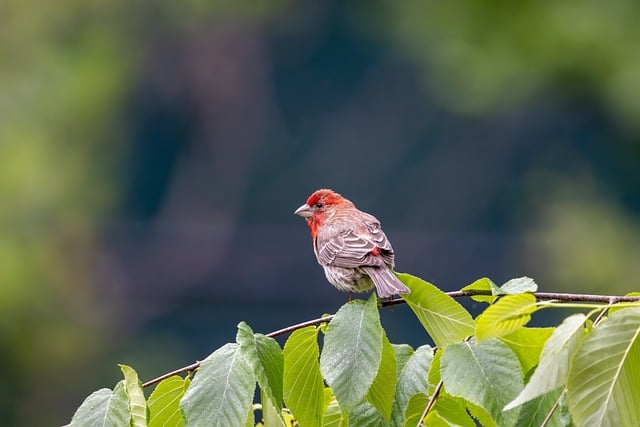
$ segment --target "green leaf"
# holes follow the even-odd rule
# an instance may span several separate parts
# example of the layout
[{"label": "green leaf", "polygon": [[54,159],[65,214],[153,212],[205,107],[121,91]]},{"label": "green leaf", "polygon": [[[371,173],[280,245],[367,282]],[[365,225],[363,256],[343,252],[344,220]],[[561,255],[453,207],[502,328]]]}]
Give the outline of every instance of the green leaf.
[{"label": "green leaf", "polygon": [[578,426],[640,426],[640,308],[629,308],[615,312],[593,329],[592,333],[585,338],[574,358],[569,372],[568,391],[569,406],[574,420]]},{"label": "green leaf", "polygon": [[406,344],[392,344],[394,351],[396,359],[397,367],[397,377],[399,377],[406,364],[410,359],[414,353],[413,349],[410,345]]},{"label": "green leaf", "polygon": [[412,293],[400,295],[407,301],[409,306],[414,312],[437,346],[442,348],[459,341],[475,333],[475,325],[471,316],[460,304],[433,285],[408,274],[397,273],[398,278],[410,289]]},{"label": "green leaf", "polygon": [[558,326],[546,342],[541,353],[539,363],[526,386],[518,396],[506,406],[505,411],[513,408],[537,397],[555,390],[559,387],[566,385],[569,371],[569,366],[577,345],[582,339],[585,333],[583,326],[586,318],[583,314],[575,314],[565,319],[562,324]]},{"label": "green leaf", "polygon": [[348,427],[348,418],[342,411],[337,401],[333,395],[330,388],[326,387],[324,391],[326,409],[325,409],[323,418],[322,427]]},{"label": "green leaf", "polygon": [[160,382],[155,388],[148,400],[148,406],[150,415],[149,422],[149,427],[174,426],[179,427],[183,425],[180,410],[179,403],[186,390],[190,383],[190,378],[184,379],[178,375],[174,375]]},{"label": "green leaf", "polygon": [[428,376],[428,380],[429,384],[435,388],[438,383],[440,382],[441,378],[440,372],[442,351],[441,349],[437,349],[434,353],[434,356],[430,365]]},{"label": "green leaf", "polygon": [[[421,425],[425,425],[431,427],[475,427],[476,425],[467,413],[461,400],[451,397],[442,391],[437,397],[435,403]],[[429,397],[423,393],[419,393],[411,397],[405,412],[405,420],[404,427],[416,427],[418,422],[429,402]]]},{"label": "green leaf", "polygon": [[240,350],[242,355],[253,369],[254,374],[257,379],[261,389],[265,391],[269,397],[270,401],[278,408],[282,408],[283,404],[283,387],[282,383],[284,364],[281,348],[275,340],[262,334],[254,334],[252,330],[245,322],[241,322],[238,326],[238,330],[236,340],[240,346]]},{"label": "green leaf", "polygon": [[487,308],[484,312],[480,314],[476,320],[476,338],[479,341],[494,337],[499,337],[507,335],[515,331],[527,323],[531,317],[531,313],[535,312],[538,308],[535,295],[525,294],[508,295],[503,297],[497,302]]},{"label": "green leaf", "polygon": [[276,408],[273,403],[265,392],[265,390],[261,389],[260,392],[262,408],[262,422],[265,426],[274,427],[287,427],[282,417],[282,406]]},{"label": "green leaf", "polygon": [[385,427],[389,425],[383,418],[381,414],[377,411],[375,407],[365,400],[362,400],[348,415],[348,427]]},{"label": "green leaf", "polygon": [[492,281],[488,278],[484,277],[486,278],[481,278],[470,284],[461,289],[463,291],[490,291],[492,295],[476,295],[471,297],[474,301],[481,302],[485,302],[491,304],[493,304],[498,297],[498,296],[502,294],[502,290]]},{"label": "green leaf", "polygon": [[499,288],[503,294],[511,295],[514,294],[521,294],[529,292],[535,292],[539,289],[537,285],[533,279],[525,276],[526,277],[515,278],[508,281]]},{"label": "green leaf", "polygon": [[440,426],[445,427],[474,427],[477,425],[468,414],[463,403],[463,400],[454,398],[445,393],[442,393],[437,399],[434,406],[427,417],[426,421],[426,425],[430,427],[436,427]]},{"label": "green leaf", "polygon": [[408,402],[405,410],[404,419],[405,419],[403,427],[416,427],[429,401],[429,397],[424,393],[417,393],[410,398]]},{"label": "green leaf", "polygon": [[553,332],[555,328],[525,328],[523,327],[506,336],[500,337],[501,341],[507,344],[516,355],[520,361],[523,373],[527,374],[532,369],[538,365],[541,352],[544,345]]},{"label": "green leaf", "polygon": [[493,417],[488,411],[487,409],[477,405],[464,399],[460,399],[460,401],[464,401],[467,409],[473,418],[477,420],[479,425],[483,427],[503,427],[497,425]]},{"label": "green leaf", "polygon": [[284,400],[287,406],[292,412],[299,423],[305,427],[313,427],[321,425],[324,402],[324,386],[318,360],[319,350],[317,341],[318,329],[312,326],[297,330],[291,334],[284,347]]},{"label": "green leaf", "polygon": [[382,342],[383,332],[379,318],[376,296],[372,294],[368,301],[354,300],[342,306],[327,327],[322,354],[320,358],[320,368],[324,377],[343,409],[348,412],[355,408],[364,398],[374,379],[380,365],[382,354]]},{"label": "green leaf", "polygon": [[244,427],[254,427],[255,425],[255,418],[254,409],[252,406],[249,411],[245,420]]},{"label": "green leaf", "polygon": [[397,369],[396,356],[393,347],[386,336],[387,335],[383,335],[383,339],[382,356],[379,369],[375,378],[366,396],[368,401],[376,408],[386,421],[390,419],[393,400],[397,379]]},{"label": "green leaf", "polygon": [[129,400],[131,416],[131,427],[147,427],[147,417],[148,417],[146,400],[137,374],[135,370],[129,366],[120,364],[121,371],[123,372],[125,379],[125,387]]},{"label": "green leaf", "polygon": [[576,427],[571,416],[569,408],[567,393],[563,392],[560,399],[560,404],[556,411],[558,413],[560,422],[559,421],[559,425],[565,427]]},{"label": "green leaf", "polygon": [[256,380],[251,368],[240,353],[240,346],[235,343],[229,343],[218,349],[204,360],[196,372],[194,378],[180,402],[180,407],[182,411],[187,425],[192,426],[243,426],[251,409]]},{"label": "green leaf", "polygon": [[477,343],[473,340],[452,345],[444,349],[441,361],[441,374],[445,389],[452,396],[462,398],[484,409],[491,417],[497,426],[514,426],[518,416],[518,411],[503,412],[504,406],[516,395],[522,390],[523,384],[522,373],[518,359],[507,345],[496,339],[490,339]]},{"label": "green leaf", "polygon": [[[418,393],[427,393],[429,385],[427,379],[430,365],[433,358],[433,350],[429,345],[424,345],[416,349],[416,350],[403,365],[402,369],[398,376],[396,391],[392,407],[392,415],[390,425],[396,427],[404,426],[404,414],[407,407],[408,403],[412,396]],[[401,347],[399,351],[403,352],[406,350]],[[397,352],[395,357],[399,359]]]},{"label": "green leaf", "polygon": [[[551,411],[563,390],[562,387],[556,390],[538,397],[523,404],[520,412],[518,421],[516,425],[519,427],[537,427],[541,426],[548,415]],[[563,427],[565,425],[560,408],[556,408],[546,426],[549,427]]]},{"label": "green leaf", "polygon": [[117,383],[112,391],[106,388],[97,391],[88,396],[74,414],[70,424],[73,427],[83,427],[87,426],[98,427],[112,427],[127,426],[130,424],[131,416],[128,398],[125,387],[125,383],[123,379]]}]

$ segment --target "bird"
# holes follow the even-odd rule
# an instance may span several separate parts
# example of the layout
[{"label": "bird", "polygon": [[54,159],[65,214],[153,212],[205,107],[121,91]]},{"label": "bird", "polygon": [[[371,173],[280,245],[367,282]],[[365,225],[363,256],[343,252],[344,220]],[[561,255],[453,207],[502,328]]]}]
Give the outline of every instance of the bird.
[{"label": "bird", "polygon": [[305,219],[310,229],[313,242],[313,249],[318,262],[323,267],[326,278],[337,289],[351,293],[365,292],[375,287],[377,293],[380,298],[388,298],[394,295],[410,293],[410,289],[399,280],[394,273],[394,251],[377,218],[370,214],[357,209],[354,203],[331,189],[319,189],[311,194],[303,205],[295,210],[295,214]]}]

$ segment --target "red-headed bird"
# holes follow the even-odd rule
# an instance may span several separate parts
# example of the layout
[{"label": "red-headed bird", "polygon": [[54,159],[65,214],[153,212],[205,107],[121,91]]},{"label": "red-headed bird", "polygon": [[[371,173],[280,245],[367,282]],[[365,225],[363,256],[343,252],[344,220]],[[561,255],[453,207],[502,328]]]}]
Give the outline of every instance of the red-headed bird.
[{"label": "red-headed bird", "polygon": [[305,203],[296,210],[295,214],[305,218],[311,232],[314,251],[318,262],[323,268],[328,281],[339,290],[358,293],[369,290],[375,286],[378,295],[382,298],[411,292],[393,273],[394,261],[394,251],[381,227],[380,223],[375,217],[356,208],[353,203],[339,194],[329,189],[320,189],[311,194]]}]

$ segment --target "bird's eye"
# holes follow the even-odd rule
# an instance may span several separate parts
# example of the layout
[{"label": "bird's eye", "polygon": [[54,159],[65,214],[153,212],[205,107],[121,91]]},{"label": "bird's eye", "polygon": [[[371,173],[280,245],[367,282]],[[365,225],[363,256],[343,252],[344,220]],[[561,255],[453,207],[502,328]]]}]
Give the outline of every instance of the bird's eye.
[{"label": "bird's eye", "polygon": [[323,208],[324,204],[320,202],[319,202],[315,204],[316,207],[320,209]]}]

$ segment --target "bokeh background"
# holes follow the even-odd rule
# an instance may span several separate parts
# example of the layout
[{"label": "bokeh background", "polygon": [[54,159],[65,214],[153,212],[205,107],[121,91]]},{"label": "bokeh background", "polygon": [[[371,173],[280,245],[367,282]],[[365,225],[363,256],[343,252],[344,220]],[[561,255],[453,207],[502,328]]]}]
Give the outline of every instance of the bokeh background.
[{"label": "bokeh background", "polygon": [[[328,285],[313,256],[305,222],[291,214],[316,187],[335,188],[381,219],[396,250],[398,270],[421,276],[446,290],[458,289],[485,275],[499,283],[524,274],[535,278],[541,290],[622,294],[637,289],[640,272],[640,3],[631,0],[595,1],[349,1],[100,1],[62,0],[55,2],[4,0],[0,6],[0,420],[8,427],[66,424],[87,394],[119,380],[118,362],[134,365],[144,381],[201,358],[235,336],[235,325],[242,319],[263,333],[336,310],[347,298]],[[384,312],[383,321],[393,342],[419,343],[427,338],[404,307]]]}]

